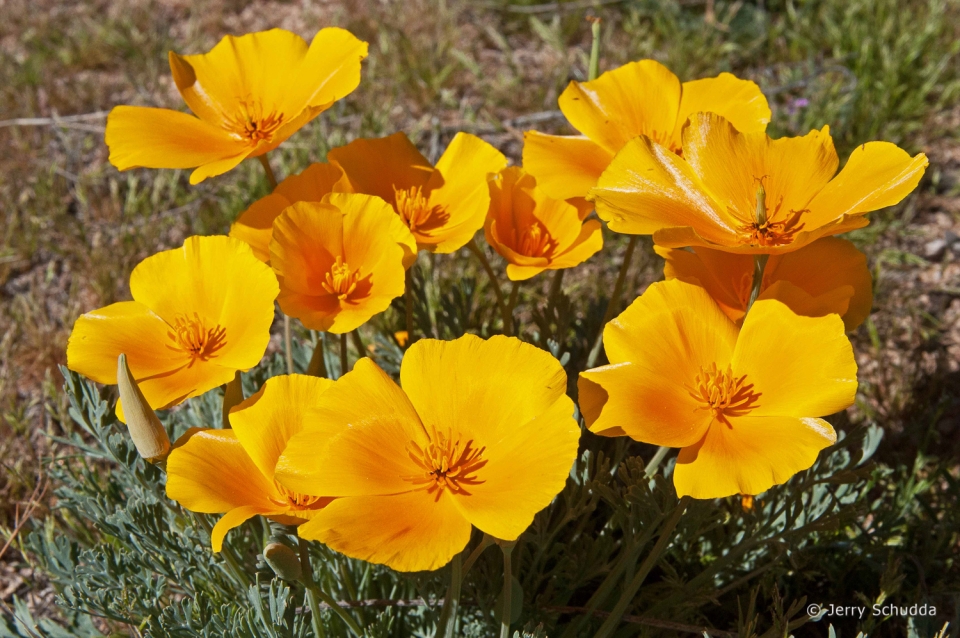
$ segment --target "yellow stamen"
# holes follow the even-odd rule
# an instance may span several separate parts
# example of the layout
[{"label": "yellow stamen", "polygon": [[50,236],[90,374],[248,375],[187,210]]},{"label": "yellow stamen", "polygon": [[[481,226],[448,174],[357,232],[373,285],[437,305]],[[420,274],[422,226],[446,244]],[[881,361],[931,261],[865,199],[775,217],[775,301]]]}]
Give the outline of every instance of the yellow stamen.
[{"label": "yellow stamen", "polygon": [[195,312],[192,316],[184,315],[178,315],[168,332],[168,337],[173,341],[173,345],[167,344],[169,349],[185,353],[191,358],[188,367],[193,365],[197,359],[206,361],[216,356],[217,352],[225,346],[225,329],[220,324],[208,329],[203,319]]},{"label": "yellow stamen", "polygon": [[240,112],[234,116],[228,119],[224,127],[230,132],[253,144],[265,140],[269,141],[277,130],[283,125],[284,115],[273,111],[265,114],[261,103],[243,99],[240,103]]},{"label": "yellow stamen", "polygon": [[518,252],[529,257],[548,257],[552,254],[556,247],[557,243],[539,221],[534,221],[532,224],[523,230],[519,241]]},{"label": "yellow stamen", "polygon": [[313,509],[326,504],[324,501],[329,501],[330,497],[324,497],[302,494],[289,489],[280,484],[275,482],[276,487],[286,500],[278,504],[295,509],[306,510]]},{"label": "yellow stamen", "polygon": [[761,395],[753,391],[753,384],[746,384],[746,375],[737,378],[733,376],[731,366],[727,366],[726,370],[719,369],[715,362],[708,367],[701,366],[693,385],[685,385],[690,395],[702,405],[698,409],[709,410],[714,414],[714,418],[729,425],[728,417],[744,416],[757,406],[757,401]]},{"label": "yellow stamen", "polygon": [[794,241],[795,235],[803,229],[805,224],[800,222],[802,215],[809,209],[793,210],[789,211],[789,216],[779,221],[772,221],[779,215],[783,201],[782,195],[773,212],[769,213],[766,204],[766,192],[763,180],[765,176],[757,179],[759,183],[756,194],[756,207],[753,221],[740,226],[741,241],[745,244],[764,246],[777,246],[790,244]]},{"label": "yellow stamen", "polygon": [[344,262],[341,256],[337,256],[335,261],[322,284],[323,288],[328,292],[332,294],[336,294],[340,300],[344,300],[352,293],[356,290],[360,275],[359,270],[355,271],[351,271],[348,264]]},{"label": "yellow stamen", "polygon": [[404,477],[408,481],[434,495],[438,500],[445,488],[454,494],[469,495],[468,487],[485,483],[474,476],[476,472],[488,463],[481,457],[486,448],[475,448],[472,440],[463,444],[459,439],[455,441],[434,428],[430,443],[422,448],[416,442],[411,442],[407,448],[410,458],[423,470],[422,474]]},{"label": "yellow stamen", "polygon": [[399,189],[394,186],[395,202],[395,209],[412,232],[429,230],[439,226],[449,219],[449,215],[445,211],[441,205],[430,206],[428,199],[422,192],[422,187],[418,186],[405,189]]}]

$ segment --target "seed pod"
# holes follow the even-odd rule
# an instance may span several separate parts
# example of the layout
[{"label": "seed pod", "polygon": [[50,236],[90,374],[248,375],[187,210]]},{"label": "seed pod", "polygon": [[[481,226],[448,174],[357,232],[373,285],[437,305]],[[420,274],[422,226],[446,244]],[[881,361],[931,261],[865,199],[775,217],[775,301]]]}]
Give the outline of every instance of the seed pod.
[{"label": "seed pod", "polygon": [[166,431],[139,388],[127,364],[125,354],[121,354],[118,359],[118,368],[117,377],[124,418],[131,437],[140,456],[152,463],[157,463],[165,460],[170,451],[171,445]]},{"label": "seed pod", "polygon": [[295,551],[285,544],[277,542],[270,542],[264,547],[263,556],[265,561],[279,578],[288,581],[297,581],[301,579],[303,574],[300,561]]}]

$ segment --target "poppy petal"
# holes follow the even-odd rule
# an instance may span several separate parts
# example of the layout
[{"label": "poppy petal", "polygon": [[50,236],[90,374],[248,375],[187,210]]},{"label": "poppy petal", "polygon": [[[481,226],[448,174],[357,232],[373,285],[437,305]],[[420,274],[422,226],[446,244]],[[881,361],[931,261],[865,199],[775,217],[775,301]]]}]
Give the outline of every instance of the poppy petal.
[{"label": "poppy petal", "polygon": [[689,117],[698,112],[710,112],[719,115],[728,121],[738,130],[742,132],[764,131],[771,118],[772,114],[766,98],[757,84],[751,81],[738,78],[730,73],[721,73],[716,77],[684,82],[682,86],[682,95],[674,134],[675,146],[680,147],[682,129]]},{"label": "poppy petal", "polygon": [[231,510],[226,513],[220,518],[211,531],[211,543],[213,551],[217,553],[221,551],[227,533],[255,516],[270,513],[262,510],[255,506],[242,506]]},{"label": "poppy petal", "polygon": [[749,413],[755,416],[824,416],[838,412],[853,404],[857,388],[857,368],[851,345],[845,334],[843,323],[839,316],[805,317],[797,315],[781,302],[770,299],[757,301],[745,318],[732,360],[732,372],[736,376],[746,375],[747,380],[760,395],[757,404]]},{"label": "poppy petal", "polygon": [[536,177],[538,185],[555,199],[569,199],[577,197],[585,197],[590,189],[596,185],[601,175],[615,155],[585,136],[558,136],[541,133],[537,131],[526,131],[524,135],[523,156],[522,158],[524,169]]},{"label": "poppy petal", "polygon": [[786,481],[795,474],[812,466],[821,450],[836,442],[836,434],[830,424],[818,418],[803,418],[784,416],[746,416],[729,418],[730,425],[715,422],[699,442],[680,451],[674,470],[674,483],[679,496],[688,495],[698,499],[717,498],[740,494],[755,495]]},{"label": "poppy petal", "polygon": [[424,489],[413,492],[386,496],[361,496],[336,499],[321,511],[311,520],[298,528],[298,534],[301,538],[318,541],[347,556],[373,563],[384,564],[398,571],[406,572],[435,570],[446,564],[467,545],[471,534],[471,525],[455,506],[447,493],[441,493],[437,499]]}]

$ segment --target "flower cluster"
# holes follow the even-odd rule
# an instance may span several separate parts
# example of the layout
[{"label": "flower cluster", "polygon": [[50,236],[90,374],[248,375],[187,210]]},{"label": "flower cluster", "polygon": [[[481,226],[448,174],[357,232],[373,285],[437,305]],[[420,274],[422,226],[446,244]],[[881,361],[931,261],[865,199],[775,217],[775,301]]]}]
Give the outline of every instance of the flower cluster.
[{"label": "flower cluster", "polygon": [[[765,132],[772,112],[756,84],[727,74],[683,83],[659,62],[643,59],[566,88],[558,105],[580,135],[525,134],[521,168],[474,134],[458,133],[434,164],[402,132],[329,150],[326,160],[276,183],[266,154],[358,86],[367,45],[342,29],[321,29],[310,44],[281,29],[224,39],[206,54],[169,57],[174,82],[192,113],[121,105],[108,118],[106,140],[115,167],[192,168],[191,184],[227,172],[248,157],[259,157],[275,187],[241,214],[226,236],[189,237],[182,247],[149,256],[130,275],[131,300],[89,312],[78,318],[68,345],[68,367],[100,383],[121,385],[116,413],[136,437],[165,437],[153,414],[224,385],[224,421],[151,446],[150,460],[165,464],[167,495],[191,511],[223,514],[210,534],[214,551],[221,551],[228,532],[256,515],[296,528],[301,539],[318,541],[345,555],[405,571],[438,569],[462,552],[475,528],[509,547],[563,488],[578,453],[582,429],[679,450],[671,471],[677,495],[701,499],[757,495],[808,468],[838,436],[824,418],[853,405],[858,370],[846,332],[866,321],[872,303],[871,278],[864,255],[837,234],[869,224],[865,213],[898,203],[917,186],[928,161],[882,141],[858,146],[842,170],[827,127],[801,137],[772,139]],[[552,354],[518,338],[512,317],[518,284],[545,272],[575,268],[603,250],[603,222],[609,231],[633,236],[650,234],[664,263],[664,281],[653,284],[615,318],[619,289],[613,293],[601,339],[608,363],[580,371],[575,402],[567,396],[567,371]],[[409,314],[411,276],[420,252],[455,256],[466,247],[493,278],[497,275],[475,238],[480,228],[514,286],[509,302],[494,280],[505,334],[443,341],[416,337]],[[255,367],[266,353],[277,304],[285,320],[344,338],[407,294],[408,313],[399,384],[368,356],[333,379],[293,373],[271,378],[251,397],[239,396],[239,373]]]}]

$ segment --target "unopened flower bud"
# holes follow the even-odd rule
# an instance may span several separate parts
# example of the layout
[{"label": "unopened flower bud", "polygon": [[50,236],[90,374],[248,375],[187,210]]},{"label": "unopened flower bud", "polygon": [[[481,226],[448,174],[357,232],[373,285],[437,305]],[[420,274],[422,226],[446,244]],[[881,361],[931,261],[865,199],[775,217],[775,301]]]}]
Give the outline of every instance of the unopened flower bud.
[{"label": "unopened flower bud", "polygon": [[302,575],[302,567],[299,558],[294,550],[285,544],[277,542],[270,542],[263,548],[263,556],[265,561],[279,578],[288,581],[296,581],[301,579]]},{"label": "unopened flower bud", "polygon": [[141,391],[127,364],[125,354],[121,354],[118,359],[118,368],[117,377],[123,417],[135,446],[141,457],[152,463],[164,461],[169,453],[171,445],[166,431]]}]

